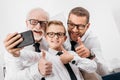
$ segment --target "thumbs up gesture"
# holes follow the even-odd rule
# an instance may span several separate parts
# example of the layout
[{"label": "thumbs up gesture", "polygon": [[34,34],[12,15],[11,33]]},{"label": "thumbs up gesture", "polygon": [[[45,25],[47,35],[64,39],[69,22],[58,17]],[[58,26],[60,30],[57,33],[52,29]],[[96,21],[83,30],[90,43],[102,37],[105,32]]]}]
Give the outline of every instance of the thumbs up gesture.
[{"label": "thumbs up gesture", "polygon": [[50,75],[52,72],[52,63],[46,60],[46,54],[43,50],[42,52],[42,56],[39,61],[38,66],[39,71],[43,76]]},{"label": "thumbs up gesture", "polygon": [[85,58],[90,56],[90,52],[88,48],[86,48],[82,42],[80,37],[79,36],[77,41],[78,45],[75,49],[76,53],[81,57]]},{"label": "thumbs up gesture", "polygon": [[66,64],[70,62],[74,57],[72,54],[68,53],[68,51],[66,51],[63,47],[62,45],[61,48],[63,53],[64,54],[60,55],[60,58],[63,64]]}]

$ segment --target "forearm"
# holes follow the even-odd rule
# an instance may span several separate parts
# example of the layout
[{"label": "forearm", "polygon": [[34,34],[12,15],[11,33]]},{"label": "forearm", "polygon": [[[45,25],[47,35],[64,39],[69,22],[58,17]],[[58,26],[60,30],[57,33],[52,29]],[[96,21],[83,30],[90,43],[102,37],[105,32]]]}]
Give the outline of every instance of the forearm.
[{"label": "forearm", "polygon": [[7,72],[5,80],[38,80],[42,78],[42,75],[39,73],[38,68],[38,63],[35,64],[29,67],[23,69],[19,69],[15,67],[11,67],[7,68]]}]

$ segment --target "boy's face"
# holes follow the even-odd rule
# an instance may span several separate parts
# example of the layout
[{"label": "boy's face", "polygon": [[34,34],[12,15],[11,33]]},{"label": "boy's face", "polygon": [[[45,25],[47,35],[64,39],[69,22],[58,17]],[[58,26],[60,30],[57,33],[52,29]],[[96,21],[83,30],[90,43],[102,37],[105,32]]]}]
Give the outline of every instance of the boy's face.
[{"label": "boy's face", "polygon": [[52,24],[52,26],[51,24],[48,28],[47,26],[46,35],[46,39],[48,43],[50,48],[57,50],[59,50],[61,46],[64,42],[66,40],[65,31],[63,26],[57,25]]}]

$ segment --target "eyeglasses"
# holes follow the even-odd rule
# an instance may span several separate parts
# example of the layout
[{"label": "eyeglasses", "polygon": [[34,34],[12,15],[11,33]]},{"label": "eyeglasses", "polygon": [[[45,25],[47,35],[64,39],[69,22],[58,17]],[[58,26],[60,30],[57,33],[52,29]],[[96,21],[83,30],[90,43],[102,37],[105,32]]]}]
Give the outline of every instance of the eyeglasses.
[{"label": "eyeglasses", "polygon": [[57,37],[61,38],[65,36],[65,33],[61,32],[56,33],[52,32],[48,32],[47,35],[51,38],[53,38],[56,34],[57,36]]},{"label": "eyeglasses", "polygon": [[76,24],[69,22],[67,23],[69,28],[72,29],[76,27],[77,27],[78,30],[82,30],[86,28],[84,27],[87,25],[80,24]]},{"label": "eyeglasses", "polygon": [[30,21],[31,26],[32,25],[37,25],[39,23],[41,27],[46,27],[46,26],[48,22],[46,21],[41,21],[33,19],[31,19],[27,21]]}]

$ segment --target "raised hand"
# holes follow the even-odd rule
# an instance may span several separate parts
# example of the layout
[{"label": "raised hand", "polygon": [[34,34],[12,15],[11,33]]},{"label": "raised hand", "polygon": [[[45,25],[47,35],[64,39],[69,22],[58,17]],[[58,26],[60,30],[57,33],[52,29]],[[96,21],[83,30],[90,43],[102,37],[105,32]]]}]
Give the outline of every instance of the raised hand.
[{"label": "raised hand", "polygon": [[79,36],[77,41],[78,45],[75,49],[76,53],[81,57],[85,58],[90,56],[90,52],[89,49],[85,47],[80,38]]},{"label": "raised hand", "polygon": [[15,48],[15,46],[19,44],[19,43],[23,41],[23,38],[22,40],[21,35],[16,32],[15,33],[9,34],[7,36],[4,41],[4,45],[7,51],[12,54],[12,55],[16,57],[20,56],[20,53],[19,53],[21,49],[22,48]]},{"label": "raised hand", "polygon": [[42,56],[39,61],[38,66],[39,71],[43,76],[50,75],[52,72],[52,63],[46,60],[46,54],[43,50],[42,52]]},{"label": "raised hand", "polygon": [[66,51],[63,47],[62,45],[61,48],[63,53],[64,54],[60,55],[60,58],[63,64],[66,64],[70,62],[74,57],[74,56]]}]

